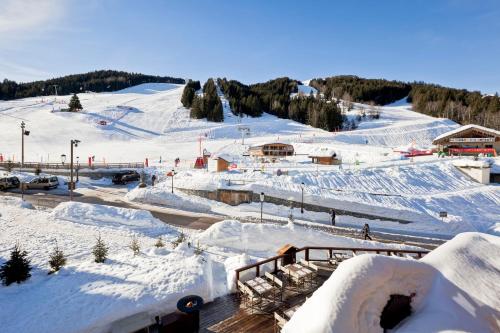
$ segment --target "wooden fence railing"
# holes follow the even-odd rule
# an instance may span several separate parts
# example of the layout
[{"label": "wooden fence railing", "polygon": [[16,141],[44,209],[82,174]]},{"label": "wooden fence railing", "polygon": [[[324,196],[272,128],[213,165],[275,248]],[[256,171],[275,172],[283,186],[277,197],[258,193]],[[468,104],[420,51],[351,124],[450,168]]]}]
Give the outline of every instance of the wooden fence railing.
[{"label": "wooden fence railing", "polygon": [[[404,250],[396,249],[374,248],[356,248],[334,247],[310,246],[297,249],[293,255],[303,255],[306,261],[328,261],[333,258],[333,253],[341,253],[350,252],[354,254],[357,254],[361,252],[366,253],[372,253],[390,255],[399,255],[406,254],[416,256],[417,258],[421,258],[430,251],[425,250]],[[261,275],[261,266],[265,265],[273,261],[273,273],[278,271],[278,261],[291,255],[289,254],[282,254],[242,267],[235,270],[236,274],[236,280],[238,281],[242,272],[251,270],[255,270],[255,276],[257,277]],[[327,256],[320,258],[313,257],[312,251],[326,252]]]},{"label": "wooden fence railing", "polygon": [[[144,162],[130,162],[128,163],[93,163],[89,166],[88,164],[78,164],[74,163],[74,168],[83,169],[113,169],[136,168],[144,168]],[[28,162],[24,162],[24,169],[34,169],[39,168],[43,171],[48,169],[53,170],[70,170],[70,163],[46,163]],[[21,162],[13,162],[5,161],[0,163],[0,168],[5,169],[16,169],[21,168]]]}]

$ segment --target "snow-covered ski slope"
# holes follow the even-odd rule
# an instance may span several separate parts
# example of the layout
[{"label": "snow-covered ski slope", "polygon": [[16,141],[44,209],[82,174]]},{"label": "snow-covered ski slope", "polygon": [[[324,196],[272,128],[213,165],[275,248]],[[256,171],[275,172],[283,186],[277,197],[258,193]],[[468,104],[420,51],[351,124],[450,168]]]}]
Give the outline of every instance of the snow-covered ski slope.
[{"label": "snow-covered ski slope", "polygon": [[[66,152],[70,139],[79,139],[83,142],[78,149],[80,156],[93,156],[109,161],[142,160],[147,157],[154,159],[160,156],[191,158],[196,157],[199,136],[208,137],[204,145],[211,150],[216,150],[241,138],[240,119],[230,112],[228,104],[224,99],[225,122],[214,123],[189,119],[189,111],[182,107],[180,101],[183,85],[150,83],[133,87],[114,93],[84,93],[79,95],[84,110],[78,113],[58,112],[61,108],[66,108],[70,96],[37,97],[11,101],[0,101],[0,153],[9,158],[19,159],[20,150],[19,123],[24,120],[31,133],[26,139],[26,160],[50,159],[57,162],[61,153]],[[449,120],[433,118],[410,111],[408,106],[384,107],[381,119],[362,122],[358,130],[334,134],[266,114],[259,118],[242,118],[241,124],[250,127],[251,133],[246,142],[255,143],[272,140],[286,140],[294,142],[304,142],[348,144],[366,144],[367,139],[370,146],[395,147],[415,143],[421,146],[428,146],[434,137],[458,126]]]}]

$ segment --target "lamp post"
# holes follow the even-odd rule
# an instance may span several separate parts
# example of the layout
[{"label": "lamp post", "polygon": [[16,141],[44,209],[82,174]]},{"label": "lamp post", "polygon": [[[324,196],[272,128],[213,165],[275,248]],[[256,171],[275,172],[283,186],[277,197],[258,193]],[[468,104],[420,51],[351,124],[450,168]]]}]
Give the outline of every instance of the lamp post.
[{"label": "lamp post", "polygon": [[305,185],[303,181],[301,184],[301,214],[305,213],[304,212],[304,185]]},{"label": "lamp post", "polygon": [[71,142],[70,147],[71,145],[70,154],[71,157],[70,162],[70,201],[73,201],[73,191],[74,187],[73,176],[73,153],[74,147],[78,147],[78,145],[80,142],[79,140],[73,139]]},{"label": "lamp post", "polygon": [[261,192],[260,195],[261,209],[260,220],[262,224],[263,221],[263,205],[265,197],[264,192]]},{"label": "lamp post", "polygon": [[22,144],[21,161],[21,171],[23,170],[24,166],[24,136],[28,136],[30,133],[30,131],[25,130],[25,127],[26,125],[24,121],[22,121],[20,125],[21,129]]},{"label": "lamp post", "polygon": [[64,166],[66,159],[66,155],[65,154],[61,154],[61,160],[62,166]]},{"label": "lamp post", "polygon": [[171,192],[173,195],[174,191],[174,177],[175,171],[173,168],[171,171]]}]

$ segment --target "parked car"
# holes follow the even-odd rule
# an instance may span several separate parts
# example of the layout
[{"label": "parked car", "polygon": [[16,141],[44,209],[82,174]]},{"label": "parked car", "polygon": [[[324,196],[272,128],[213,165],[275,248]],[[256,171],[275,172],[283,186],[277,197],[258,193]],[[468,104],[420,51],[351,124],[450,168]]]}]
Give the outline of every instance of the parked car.
[{"label": "parked car", "polygon": [[139,173],[133,170],[124,170],[126,171],[121,171],[117,173],[113,176],[112,181],[115,184],[125,184],[129,182],[135,181],[139,181],[140,177]]},{"label": "parked car", "polygon": [[29,182],[29,183],[25,184],[26,189],[42,189],[47,190],[51,189],[56,188],[59,186],[59,182],[57,177],[56,176],[52,176],[50,177],[42,177],[36,178]]},{"label": "parked car", "polygon": [[10,176],[12,177],[8,177],[0,178],[0,190],[6,190],[12,188],[18,188],[20,184],[20,182],[18,178],[14,176]]}]

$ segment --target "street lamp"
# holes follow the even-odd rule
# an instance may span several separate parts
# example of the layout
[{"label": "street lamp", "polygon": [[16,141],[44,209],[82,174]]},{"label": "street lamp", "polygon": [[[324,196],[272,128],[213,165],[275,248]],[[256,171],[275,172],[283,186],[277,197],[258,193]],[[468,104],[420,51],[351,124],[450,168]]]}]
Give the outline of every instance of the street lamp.
[{"label": "street lamp", "polygon": [[261,192],[260,194],[261,210],[261,214],[260,218],[262,224],[263,221],[263,205],[265,197],[264,192]]},{"label": "street lamp", "polygon": [[303,181],[301,184],[301,214],[305,213],[304,212],[304,185],[305,185]]},{"label": "street lamp", "polygon": [[66,159],[66,155],[65,154],[61,154],[60,158],[61,156],[61,160],[63,166],[64,166]]},{"label": "street lamp", "polygon": [[71,142],[70,147],[71,145],[70,157],[71,155],[70,164],[70,201],[73,201],[73,192],[75,185],[74,187],[73,176],[73,153],[74,147],[78,147],[78,145],[80,142],[80,140],[73,139]]},{"label": "street lamp", "polygon": [[173,195],[174,191],[174,177],[175,171],[173,168],[171,171],[171,192]]},{"label": "street lamp", "polygon": [[21,128],[22,144],[21,161],[21,171],[23,170],[24,166],[24,136],[28,136],[30,133],[30,131],[25,130],[25,127],[26,125],[24,121],[22,121],[20,126]]}]

